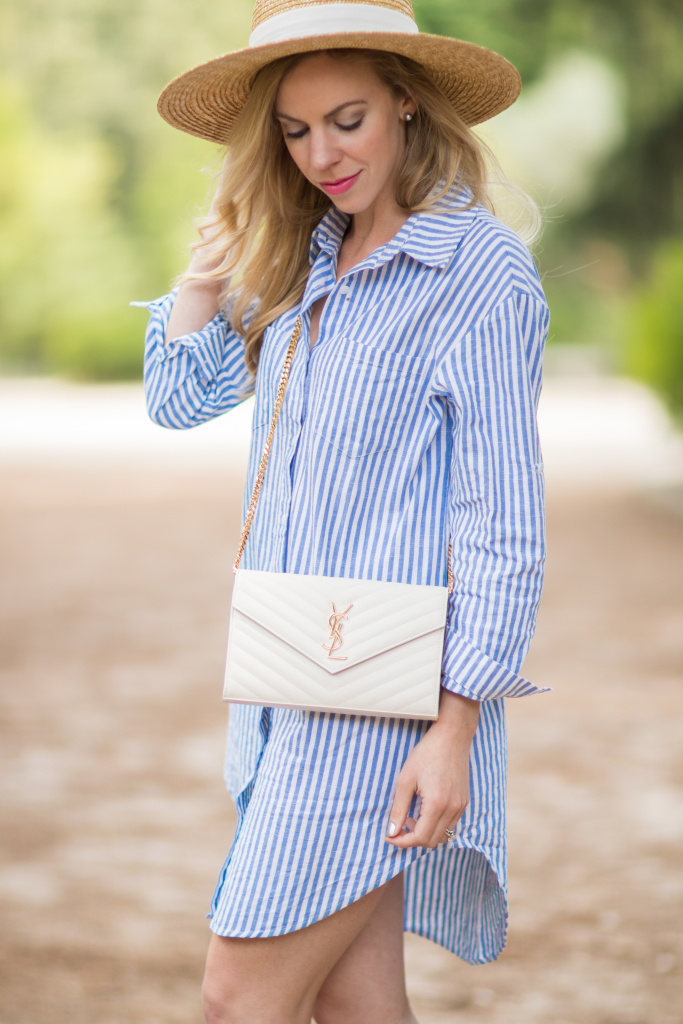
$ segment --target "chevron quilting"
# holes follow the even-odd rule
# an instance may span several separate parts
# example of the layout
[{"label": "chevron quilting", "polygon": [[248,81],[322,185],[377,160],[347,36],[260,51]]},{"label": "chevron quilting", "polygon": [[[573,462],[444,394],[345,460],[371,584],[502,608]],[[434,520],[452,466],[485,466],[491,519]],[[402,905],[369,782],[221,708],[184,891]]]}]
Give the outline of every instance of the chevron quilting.
[{"label": "chevron quilting", "polygon": [[[224,695],[225,701],[363,714],[432,719],[437,718],[447,597],[445,588],[260,572],[242,569],[238,574],[233,598]],[[344,642],[338,653],[346,653],[348,661],[330,663],[322,645],[328,635],[332,600],[338,610],[354,605],[343,627]]]},{"label": "chevron quilting", "polygon": [[[235,581],[232,607],[330,673],[339,674],[364,661],[397,646],[405,644],[425,634],[444,630],[447,596],[446,588],[417,585],[240,570]],[[353,605],[341,628],[342,646],[335,652],[345,660],[330,659],[323,644],[329,642],[330,631],[329,618],[334,606],[338,611]]]}]

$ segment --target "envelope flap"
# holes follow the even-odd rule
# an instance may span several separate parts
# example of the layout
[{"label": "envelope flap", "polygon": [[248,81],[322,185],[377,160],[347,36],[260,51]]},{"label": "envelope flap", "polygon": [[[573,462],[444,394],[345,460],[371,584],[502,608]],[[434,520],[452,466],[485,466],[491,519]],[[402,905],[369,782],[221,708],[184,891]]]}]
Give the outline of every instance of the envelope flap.
[{"label": "envelope flap", "polygon": [[282,641],[330,672],[334,674],[418,637],[443,628],[446,614],[447,589],[443,587],[266,572],[240,569],[237,574],[233,592],[233,609],[251,619]]}]

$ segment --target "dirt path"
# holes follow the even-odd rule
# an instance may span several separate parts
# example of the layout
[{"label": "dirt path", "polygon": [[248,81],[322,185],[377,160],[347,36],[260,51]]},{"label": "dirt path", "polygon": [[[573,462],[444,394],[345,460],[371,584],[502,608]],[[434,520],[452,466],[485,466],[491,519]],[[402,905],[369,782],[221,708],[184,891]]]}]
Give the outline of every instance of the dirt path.
[{"label": "dirt path", "polygon": [[[162,1024],[199,1022],[198,989],[207,937],[206,910],[218,869],[229,845],[233,813],[220,779],[226,713],[219,700],[232,551],[237,527],[240,484],[205,472],[57,469],[4,470],[0,500],[2,560],[2,827],[0,1024]],[[421,1024],[682,1024],[683,1013],[683,516],[640,496],[556,497],[550,502],[548,582],[537,637],[525,670],[534,680],[555,687],[552,694],[510,703],[511,934],[508,949],[497,964],[473,969],[423,940],[407,940],[411,992]]]}]

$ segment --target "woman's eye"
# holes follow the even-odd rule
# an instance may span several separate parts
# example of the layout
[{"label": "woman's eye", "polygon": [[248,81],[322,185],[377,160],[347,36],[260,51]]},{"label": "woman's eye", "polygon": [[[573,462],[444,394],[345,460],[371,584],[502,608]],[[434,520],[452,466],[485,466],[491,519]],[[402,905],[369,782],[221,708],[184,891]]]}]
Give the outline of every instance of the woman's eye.
[{"label": "woman's eye", "polygon": [[[359,128],[363,122],[363,116],[356,121],[350,124],[335,123],[340,130],[347,132],[353,131]],[[305,127],[295,132],[289,131],[284,132],[285,138],[295,140],[303,138],[308,131],[308,127]]]},{"label": "woman's eye", "polygon": [[348,125],[340,124],[336,125],[343,131],[352,131],[360,127],[363,121],[362,117],[354,123]]},{"label": "woman's eye", "polygon": [[304,128],[296,132],[286,132],[285,137],[289,139],[299,139],[303,137],[308,129]]}]

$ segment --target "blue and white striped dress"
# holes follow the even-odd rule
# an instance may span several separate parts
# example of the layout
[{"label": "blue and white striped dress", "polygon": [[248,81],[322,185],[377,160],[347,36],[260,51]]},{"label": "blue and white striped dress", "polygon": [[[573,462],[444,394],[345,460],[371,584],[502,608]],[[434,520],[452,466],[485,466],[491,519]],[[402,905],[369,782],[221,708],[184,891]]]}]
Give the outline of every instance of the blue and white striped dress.
[{"label": "blue and white striped dress", "polygon": [[[498,957],[506,934],[505,776],[506,758],[504,699],[538,691],[518,674],[534,630],[544,559],[543,482],[536,418],[548,311],[533,261],[518,237],[481,206],[468,210],[453,196],[447,210],[413,214],[394,238],[336,281],[336,259],[349,218],[332,208],[311,237],[311,272],[301,305],[282,315],[266,332],[257,376],[252,445],[245,499],[250,493],[271,416],[284,357],[299,311],[304,322],[263,490],[243,562],[248,569],[445,585],[448,540],[452,539],[455,588],[449,606],[442,679],[444,687],[483,703],[471,755],[471,801],[452,842],[435,850],[396,850],[384,842],[396,776],[429,723],[234,705],[231,709],[225,779],[239,811],[236,837],[220,876],[212,906],[212,929],[221,936],[264,937],[288,933],[323,919],[405,870],[405,929],[432,939],[474,964]],[[243,343],[222,312],[202,330],[163,344],[174,293],[149,306],[145,378],[150,416],[166,428],[185,429],[223,413],[255,390],[244,364]],[[309,349],[310,306],[326,294],[317,343]]]}]

